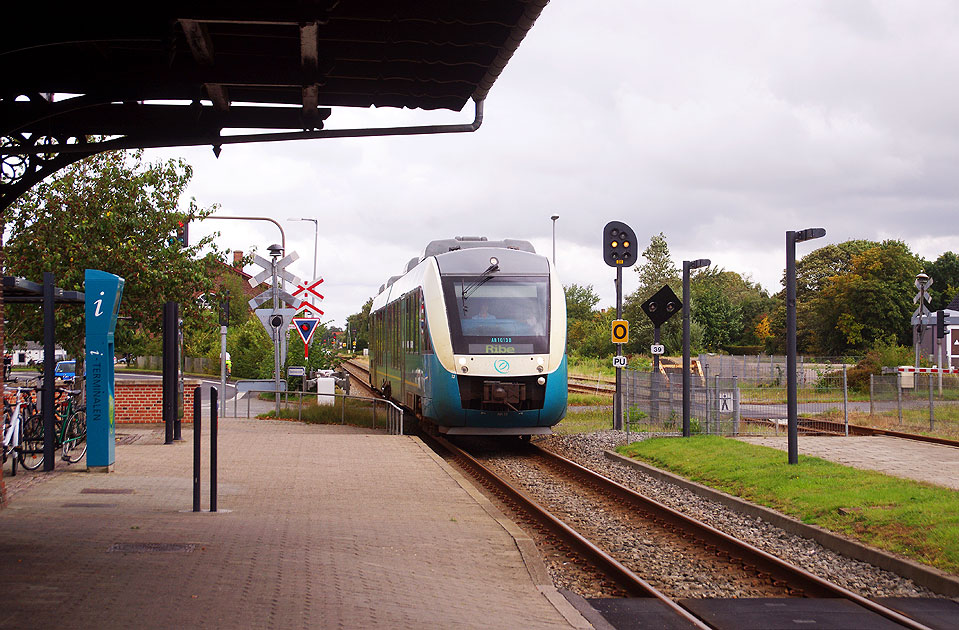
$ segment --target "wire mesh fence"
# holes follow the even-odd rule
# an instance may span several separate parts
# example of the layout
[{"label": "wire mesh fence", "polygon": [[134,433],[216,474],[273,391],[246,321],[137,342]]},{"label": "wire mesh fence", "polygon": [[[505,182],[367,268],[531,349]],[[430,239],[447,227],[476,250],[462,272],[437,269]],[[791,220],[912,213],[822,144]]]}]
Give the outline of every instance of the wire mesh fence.
[{"label": "wire mesh fence", "polygon": [[[703,376],[737,377],[743,381],[752,381],[766,384],[777,383],[785,388],[787,372],[787,359],[785,355],[735,355],[701,354],[697,357]],[[808,357],[804,355],[798,355],[796,368],[797,380],[800,385],[816,382],[821,374],[842,369],[843,364],[854,364],[857,359],[849,357]]]},{"label": "wire mesh fence", "polygon": [[913,373],[896,373],[894,374],[872,375],[870,380],[868,409],[861,409],[862,414],[868,414],[869,420],[873,426],[906,432],[920,432],[959,438],[959,375],[953,374]]},{"label": "wire mesh fence", "polygon": [[[808,432],[846,434],[850,424],[959,437],[959,375],[917,374],[873,375],[868,389],[850,390],[846,366],[838,365],[828,369],[818,368],[804,379],[797,379],[797,414],[801,431]],[[777,376],[772,378],[710,375],[704,370],[705,374],[690,374],[690,433],[731,436],[786,434],[788,417],[786,378]],[[624,370],[624,422],[629,431],[670,435],[682,433],[683,415],[682,372],[666,374]]]}]

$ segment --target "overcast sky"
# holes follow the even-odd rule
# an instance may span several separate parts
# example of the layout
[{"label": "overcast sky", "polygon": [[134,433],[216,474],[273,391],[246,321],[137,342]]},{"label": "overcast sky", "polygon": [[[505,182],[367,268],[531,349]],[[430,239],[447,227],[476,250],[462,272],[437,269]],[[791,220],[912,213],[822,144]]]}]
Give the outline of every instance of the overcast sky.
[{"label": "overcast sky", "polygon": [[[798,257],[821,245],[853,239],[900,239],[927,259],[959,247],[959,3],[949,0],[872,2],[868,0],[660,2],[608,0],[604,2],[555,1],[548,6],[489,93],[482,127],[476,133],[411,137],[331,139],[248,145],[225,145],[218,160],[209,147],[148,151],[148,159],[182,156],[195,168],[189,192],[202,205],[221,204],[220,214],[273,217],[285,227],[288,248],[301,256],[291,270],[304,279],[313,274],[314,225],[286,218],[319,218],[318,275],[324,277],[326,319],[340,325],[431,240],[467,234],[531,240],[539,253],[551,254],[551,214],[556,214],[557,267],[563,283],[592,284],[606,306],[614,304],[613,269],[602,264],[601,233],[606,221],[621,220],[633,227],[643,250],[653,234],[664,232],[675,262],[704,257],[727,269],[746,274],[773,293],[781,289],[785,230],[824,226],[826,239],[799,245]],[[383,110],[335,110],[327,128],[472,121],[472,104],[460,113]],[[266,222],[210,221],[191,226],[191,239],[218,229],[222,247],[266,254],[266,246],[279,240],[279,230]],[[636,274],[624,271],[624,292],[636,290]]]}]

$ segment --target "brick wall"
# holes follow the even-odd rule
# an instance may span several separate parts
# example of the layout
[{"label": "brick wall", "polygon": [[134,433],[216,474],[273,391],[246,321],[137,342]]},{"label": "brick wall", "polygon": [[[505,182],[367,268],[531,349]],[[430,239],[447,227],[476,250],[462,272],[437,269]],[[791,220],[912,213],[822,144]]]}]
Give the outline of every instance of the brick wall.
[{"label": "brick wall", "polygon": [[[162,381],[158,379],[137,379],[129,380],[115,380],[115,399],[114,403],[115,419],[116,424],[153,423],[159,423],[163,421],[162,407]],[[199,386],[201,381],[188,379],[184,383],[184,413],[182,423],[193,423],[193,395],[195,387]]]}]

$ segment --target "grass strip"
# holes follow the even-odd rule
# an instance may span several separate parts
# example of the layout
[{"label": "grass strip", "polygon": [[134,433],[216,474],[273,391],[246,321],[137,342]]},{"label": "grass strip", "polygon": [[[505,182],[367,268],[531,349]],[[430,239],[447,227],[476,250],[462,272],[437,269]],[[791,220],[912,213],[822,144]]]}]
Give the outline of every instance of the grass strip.
[{"label": "grass strip", "polygon": [[[301,419],[304,423],[315,424],[347,424],[352,426],[372,428],[374,424],[374,412],[372,400],[368,402],[354,399],[346,399],[346,406],[344,411],[342,404],[344,399],[339,398],[334,405],[318,405],[312,401],[304,400],[300,411],[296,402],[292,402],[280,409],[280,418],[297,420]],[[375,426],[379,429],[386,429],[388,423],[387,406],[381,403],[377,407],[375,414]],[[275,410],[257,416],[261,418],[276,418]]]},{"label": "grass strip", "polygon": [[898,478],[873,471],[858,470],[819,458],[800,455],[798,464],[788,466],[785,453],[776,449],[714,436],[695,436],[687,439],[655,438],[617,448],[620,453],[649,463],[687,478],[824,528],[851,537],[871,546],[893,552],[952,573],[959,573],[959,491]]}]

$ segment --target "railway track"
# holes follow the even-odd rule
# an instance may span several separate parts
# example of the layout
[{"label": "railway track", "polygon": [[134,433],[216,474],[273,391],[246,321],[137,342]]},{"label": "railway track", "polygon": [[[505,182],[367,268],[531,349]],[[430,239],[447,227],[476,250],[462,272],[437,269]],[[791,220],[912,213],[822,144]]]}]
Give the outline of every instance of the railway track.
[{"label": "railway track", "polygon": [[593,385],[586,385],[578,383],[568,382],[568,392],[573,393],[590,394],[604,396],[613,396],[615,393],[615,389],[610,389],[606,387],[597,387]]},{"label": "railway track", "polygon": [[[605,517],[613,513],[627,527],[639,531],[653,553],[680,556],[691,565],[697,583],[711,584],[734,581],[740,583],[735,587],[744,597],[807,598],[842,599],[907,629],[927,627],[882,604],[869,600],[639,494],[567,459],[531,445],[503,456],[501,444],[497,455],[481,454],[471,447],[470,452],[443,439],[435,439],[457,463],[517,515],[517,519],[538,531],[547,544],[563,551],[571,562],[583,564],[587,573],[601,575],[606,583],[616,585],[612,592],[650,600],[696,628],[710,627],[690,611],[689,601],[697,601],[695,608],[701,610],[704,600],[682,600],[691,592],[676,589],[663,575],[647,575],[649,562],[635,561],[617,540],[604,539],[603,531],[591,531],[590,525],[597,511],[602,511]],[[507,471],[520,460],[524,468],[537,471],[537,481],[521,489]],[[569,509],[568,502],[551,499],[549,495],[575,498],[582,508]],[[504,466],[503,457],[511,461]]]},{"label": "railway track", "polygon": [[372,397],[381,398],[380,394],[369,385],[369,368],[358,361],[351,360],[341,362],[340,366],[346,371],[350,378],[352,387],[353,384],[359,386],[363,393]]}]

